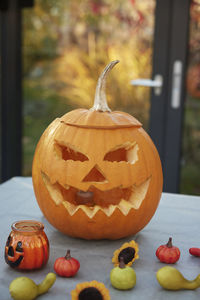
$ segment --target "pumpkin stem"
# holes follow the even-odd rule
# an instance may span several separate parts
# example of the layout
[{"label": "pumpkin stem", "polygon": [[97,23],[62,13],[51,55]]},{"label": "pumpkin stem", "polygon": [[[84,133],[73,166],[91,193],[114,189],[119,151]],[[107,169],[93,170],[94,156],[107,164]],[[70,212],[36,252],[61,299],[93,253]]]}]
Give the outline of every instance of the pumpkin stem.
[{"label": "pumpkin stem", "polygon": [[71,250],[67,250],[67,252],[65,258],[66,260],[67,258],[67,260],[71,258],[70,251]]},{"label": "pumpkin stem", "polygon": [[120,257],[119,267],[121,268],[125,268],[126,266],[124,262],[124,258],[122,257]]},{"label": "pumpkin stem", "polygon": [[101,74],[99,78],[97,83],[95,96],[94,103],[93,107],[89,110],[91,111],[110,112],[111,112],[110,108],[108,107],[105,90],[106,88],[106,80],[107,76],[112,68],[119,62],[119,60],[115,60],[115,61],[110,62],[105,68]]},{"label": "pumpkin stem", "polygon": [[170,237],[167,244],[166,245],[168,248],[172,248],[172,238]]}]

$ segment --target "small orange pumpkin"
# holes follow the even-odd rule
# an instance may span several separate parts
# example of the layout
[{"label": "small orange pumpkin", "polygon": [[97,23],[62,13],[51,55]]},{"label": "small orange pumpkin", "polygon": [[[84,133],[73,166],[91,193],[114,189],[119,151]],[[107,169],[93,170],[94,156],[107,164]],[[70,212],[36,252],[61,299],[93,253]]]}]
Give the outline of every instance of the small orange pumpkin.
[{"label": "small orange pumpkin", "polygon": [[138,232],[149,222],[155,212],[161,196],[163,179],[161,165],[158,153],[151,139],[143,129],[141,123],[127,113],[117,111],[111,112],[107,104],[105,92],[106,78],[108,73],[118,61],[112,61],[105,69],[101,75],[97,85],[94,106],[90,109],[76,109],[53,121],[42,135],[35,152],[33,163],[32,175],[35,194],[39,205],[43,213],[52,225],[62,232],[71,236],[89,239],[118,239]]},{"label": "small orange pumpkin", "polygon": [[167,244],[159,246],[157,250],[156,251],[156,255],[158,259],[162,262],[169,264],[172,264],[178,261],[180,257],[180,252],[179,248],[172,245],[172,238],[170,237]]},{"label": "small orange pumpkin", "polygon": [[42,223],[35,221],[31,221],[27,220],[25,221],[21,221],[15,222],[12,226],[12,230],[7,240],[5,248],[5,260],[8,265],[13,268],[23,270],[29,270],[38,269],[42,267],[47,263],[49,256],[49,244],[48,239],[44,231],[43,232],[44,227]]},{"label": "small orange pumpkin", "polygon": [[54,269],[57,274],[62,277],[71,277],[75,276],[78,271],[80,267],[80,264],[78,260],[72,257],[71,258],[70,251],[71,250],[67,250],[67,253],[65,257],[61,257],[57,258],[54,264]]}]

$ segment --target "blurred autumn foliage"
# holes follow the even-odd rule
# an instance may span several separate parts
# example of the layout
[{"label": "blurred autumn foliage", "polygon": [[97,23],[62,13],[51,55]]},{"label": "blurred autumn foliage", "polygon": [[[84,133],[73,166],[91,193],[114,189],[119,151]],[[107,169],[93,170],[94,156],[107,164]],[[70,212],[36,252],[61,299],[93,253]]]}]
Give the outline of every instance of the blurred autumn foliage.
[{"label": "blurred autumn foliage", "polygon": [[123,110],[132,114],[142,122],[146,129],[148,125],[149,95],[149,89],[140,87],[134,89],[130,84],[130,80],[139,77],[147,78],[151,77],[152,46],[153,38],[155,0],[130,0],[126,1],[120,0],[58,0],[36,0],[33,10],[25,10],[24,15],[23,33],[24,71],[24,175],[31,175],[31,163],[36,144],[43,131],[53,119],[76,107],[92,107],[97,80],[104,67],[112,60],[119,59],[121,63],[110,74],[107,85],[107,94],[110,107],[114,110]]},{"label": "blurred autumn foliage", "polygon": [[[54,119],[75,108],[92,106],[97,79],[106,64],[112,60],[119,59],[120,63],[109,75],[107,86],[107,94],[110,107],[114,110],[121,110],[126,111],[138,118],[143,124],[144,128],[148,130],[148,125],[150,98],[149,88],[130,86],[130,79],[151,77],[153,46],[155,0],[53,0],[35,0],[34,9],[25,9],[23,15],[23,40],[24,78],[23,82],[24,92],[24,136],[23,140],[24,160],[23,175],[31,175],[31,167],[34,151],[39,138],[44,130]],[[196,165],[200,158],[196,145],[200,150],[199,139],[199,121],[193,121],[199,111],[192,107],[199,104],[200,100],[194,99],[190,94],[186,102],[185,126],[183,144],[183,154],[181,180],[181,193],[200,193],[199,177],[197,173]],[[200,62],[200,39],[199,35],[200,21],[200,0],[192,0],[190,13],[191,19],[189,49],[189,66],[194,65]]]}]

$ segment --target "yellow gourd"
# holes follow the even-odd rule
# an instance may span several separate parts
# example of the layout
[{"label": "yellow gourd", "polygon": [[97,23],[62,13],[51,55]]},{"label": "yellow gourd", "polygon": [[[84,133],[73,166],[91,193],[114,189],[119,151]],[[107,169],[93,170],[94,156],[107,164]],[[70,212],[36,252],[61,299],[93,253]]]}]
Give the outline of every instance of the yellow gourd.
[{"label": "yellow gourd", "polygon": [[192,290],[197,288],[200,287],[200,274],[193,280],[188,280],[175,268],[170,266],[166,266],[158,270],[156,276],[159,283],[162,287],[168,290],[175,290],[186,289],[190,289]]},{"label": "yellow gourd", "polygon": [[18,277],[12,281],[9,287],[9,289],[11,296],[14,300],[32,300],[36,298],[38,296],[47,292],[51,287],[54,283],[56,279],[56,275],[53,273],[48,273],[44,280],[39,284],[37,286],[34,281],[27,277]]}]

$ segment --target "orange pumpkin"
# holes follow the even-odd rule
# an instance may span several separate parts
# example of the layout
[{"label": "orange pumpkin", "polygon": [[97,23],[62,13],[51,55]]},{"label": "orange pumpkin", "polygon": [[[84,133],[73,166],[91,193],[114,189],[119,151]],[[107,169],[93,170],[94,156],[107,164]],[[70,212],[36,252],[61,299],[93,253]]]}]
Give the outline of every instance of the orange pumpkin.
[{"label": "orange pumpkin", "polygon": [[117,111],[111,112],[106,102],[105,87],[107,74],[118,61],[113,61],[105,68],[98,81],[93,109],[76,109],[53,121],[45,131],[40,139],[35,152],[33,163],[32,175],[35,194],[39,205],[43,213],[52,225],[62,232],[71,236],[89,239],[118,239],[138,232],[150,221],[158,205],[162,190],[162,169],[158,153],[151,139],[143,129],[141,123],[127,113]]},{"label": "orange pumpkin", "polygon": [[21,221],[15,222],[12,226],[12,230],[7,240],[5,248],[5,260],[8,265],[13,268],[23,270],[29,270],[38,269],[42,267],[47,263],[49,256],[49,244],[48,239],[46,235],[43,230],[44,228],[43,224],[39,222],[26,220],[27,221]]}]

